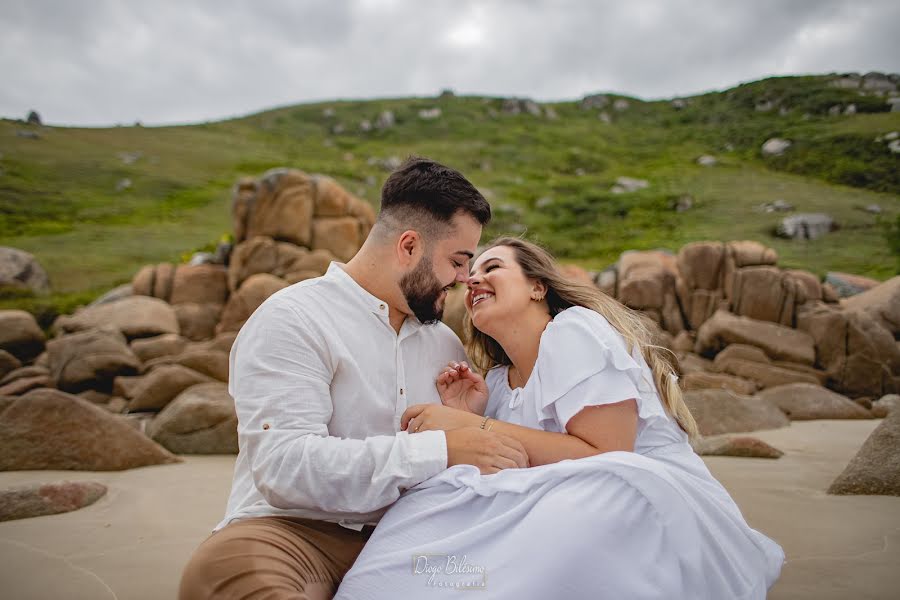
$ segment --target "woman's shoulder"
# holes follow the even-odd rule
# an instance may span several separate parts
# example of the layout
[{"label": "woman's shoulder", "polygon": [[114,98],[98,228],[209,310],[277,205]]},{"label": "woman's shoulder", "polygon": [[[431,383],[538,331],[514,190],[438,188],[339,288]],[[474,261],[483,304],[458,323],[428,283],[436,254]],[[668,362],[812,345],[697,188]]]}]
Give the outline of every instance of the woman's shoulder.
[{"label": "woman's shoulder", "polygon": [[549,324],[546,332],[550,340],[555,341],[571,342],[580,339],[587,341],[591,339],[601,341],[618,334],[605,317],[598,312],[581,306],[573,306],[558,313]]},{"label": "woman's shoulder", "polygon": [[485,382],[491,392],[493,392],[494,388],[503,383],[507,376],[508,366],[504,365],[498,365],[486,371],[484,378],[485,378]]}]

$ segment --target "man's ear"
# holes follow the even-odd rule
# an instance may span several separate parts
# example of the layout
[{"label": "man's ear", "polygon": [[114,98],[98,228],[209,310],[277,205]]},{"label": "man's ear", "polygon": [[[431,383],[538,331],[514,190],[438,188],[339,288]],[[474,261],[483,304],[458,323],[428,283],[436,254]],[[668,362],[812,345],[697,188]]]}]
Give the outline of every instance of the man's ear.
[{"label": "man's ear", "polygon": [[421,254],[423,245],[421,237],[418,232],[411,230],[407,230],[400,234],[397,242],[396,251],[399,264],[404,267],[410,267],[418,261],[419,254]]}]

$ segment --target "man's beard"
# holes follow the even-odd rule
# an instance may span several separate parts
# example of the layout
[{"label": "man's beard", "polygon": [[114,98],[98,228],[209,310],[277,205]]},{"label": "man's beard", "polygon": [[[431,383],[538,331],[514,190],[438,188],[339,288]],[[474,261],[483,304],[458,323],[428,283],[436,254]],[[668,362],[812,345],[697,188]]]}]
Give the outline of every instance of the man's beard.
[{"label": "man's beard", "polygon": [[427,325],[436,323],[443,317],[443,305],[438,308],[438,301],[445,288],[435,276],[432,270],[433,263],[430,255],[425,255],[415,269],[401,278],[399,285],[409,307],[420,322]]}]

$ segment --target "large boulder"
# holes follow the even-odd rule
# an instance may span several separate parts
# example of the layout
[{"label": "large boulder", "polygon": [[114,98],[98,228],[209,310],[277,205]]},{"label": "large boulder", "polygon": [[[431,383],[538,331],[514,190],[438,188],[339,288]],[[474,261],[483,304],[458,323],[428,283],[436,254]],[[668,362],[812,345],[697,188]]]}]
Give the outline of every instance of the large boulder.
[{"label": "large boulder", "polygon": [[759,392],[758,397],[770,401],[776,405],[792,420],[837,419],[868,419],[872,418],[871,412],[844,396],[817,385],[806,383],[794,383],[773,387]]},{"label": "large boulder", "polygon": [[900,338],[900,275],[859,294],[852,296],[841,301],[842,306],[848,311],[865,313],[893,334],[895,338]]},{"label": "large boulder", "polygon": [[193,386],[182,392],[159,413],[150,426],[148,432],[152,438],[175,454],[238,454],[237,421],[234,402],[228,392],[227,385],[220,383],[207,383]]},{"label": "large boulder", "polygon": [[[694,242],[681,247],[677,257],[678,276],[676,283],[676,291],[688,325],[692,329],[697,329],[720,308],[727,308],[730,300],[735,303],[733,289],[737,275],[736,271],[749,267],[774,265],[777,261],[777,255],[775,251],[755,241],[733,241],[728,243],[712,242]],[[741,301],[741,295],[751,289],[742,285],[742,291],[737,294],[737,305],[747,307],[753,306],[752,297]]]},{"label": "large boulder", "polygon": [[173,306],[182,336],[193,341],[201,341],[208,340],[214,337],[216,328],[223,308],[220,304],[181,303]]},{"label": "large boulder", "polygon": [[244,181],[240,182],[233,198],[233,219],[237,242],[260,235],[309,247],[311,242],[313,217],[315,208],[315,190],[314,183],[310,176],[298,170],[281,168],[267,171],[260,180],[254,184]]},{"label": "large boulder", "polygon": [[336,217],[334,218],[319,218],[313,222],[311,247],[316,250],[325,250],[344,262],[348,261],[354,256],[361,246],[364,239],[359,222],[355,217]]},{"label": "large boulder", "polygon": [[133,340],[130,345],[133,352],[143,363],[158,357],[180,354],[184,350],[188,343],[187,339],[177,334],[164,334],[157,336]]},{"label": "large boulder", "polygon": [[720,373],[692,372],[685,374],[682,378],[682,388],[685,390],[718,389],[726,390],[743,395],[751,395],[756,392],[758,387],[756,382],[739,377]]},{"label": "large boulder", "polygon": [[53,326],[56,330],[63,333],[69,333],[107,326],[117,327],[128,339],[154,336],[169,333],[180,333],[176,312],[171,305],[161,299],[138,295],[109,303],[81,309],[73,315],[59,317]]},{"label": "large boulder", "polygon": [[20,360],[5,350],[0,350],[0,378],[4,377],[9,373],[18,369],[21,368],[22,364]]},{"label": "large boulder", "polygon": [[114,471],[144,466],[180,462],[178,458],[138,431],[110,413],[79,398],[57,390],[41,389],[17,398],[0,398],[0,471],[23,470],[59,470]]},{"label": "large boulder", "polygon": [[196,371],[178,364],[160,365],[142,378],[132,391],[133,396],[128,406],[129,412],[150,411],[159,411],[184,390],[194,385],[213,381],[213,379]]},{"label": "large boulder", "polygon": [[695,350],[698,354],[714,354],[729,344],[738,343],[751,345],[761,349],[771,358],[790,361],[811,366],[815,362],[816,352],[813,337],[804,331],[800,331],[774,323],[737,316],[725,311],[720,310],[702,325],[697,335]]},{"label": "large boulder", "polygon": [[116,377],[136,374],[140,366],[140,362],[129,347],[123,335],[115,328],[103,328],[62,336],[51,340],[47,346],[50,374],[55,386],[62,390],[75,393],[90,389],[105,391],[111,391],[113,381]]},{"label": "large boulder", "polygon": [[766,246],[762,243],[750,240],[738,240],[725,243],[726,253],[726,287],[728,273],[733,270],[752,266],[773,265],[777,264],[778,256],[775,250]]},{"label": "large boulder", "polygon": [[686,374],[695,372],[702,373],[714,372],[716,370],[713,361],[704,358],[690,352],[686,353],[682,353],[678,355],[678,364],[679,370],[682,374]]},{"label": "large boulder", "polygon": [[724,300],[723,285],[724,287],[726,250],[724,244],[712,242],[693,242],[682,247],[677,256],[678,277],[676,283],[676,290],[687,321],[686,325],[691,329],[698,329],[705,320],[714,314]]},{"label": "large boulder", "polygon": [[52,387],[48,368],[42,365],[32,365],[17,369],[0,378],[0,396],[15,396],[23,394],[28,391],[40,387]]},{"label": "large boulder", "polygon": [[718,366],[722,372],[755,382],[758,387],[762,389],[798,382],[818,385],[819,381],[815,375],[797,370],[781,367],[771,364],[737,358],[732,358],[721,362]]},{"label": "large boulder", "polygon": [[50,292],[50,285],[48,277],[45,271],[34,256],[22,250],[10,247],[0,246],[0,288],[26,289],[39,294],[44,294]]},{"label": "large boulder", "polygon": [[326,250],[311,251],[305,248],[286,242],[278,242],[269,237],[257,236],[237,245],[232,255],[228,275],[228,286],[233,291],[238,289],[243,282],[254,274],[267,273],[283,278],[296,273],[308,273],[315,277],[325,273],[332,260],[336,257]]},{"label": "large boulder", "polygon": [[794,279],[799,286],[803,289],[803,294],[807,301],[823,300],[823,285],[818,276],[808,271],[795,269],[789,269],[784,271],[786,275]]},{"label": "large boulder", "polygon": [[879,397],[884,394],[896,392],[900,386],[900,351],[891,334],[868,314],[862,311],[846,311],[832,305],[820,304],[807,304],[798,311],[797,320],[798,329],[807,332],[815,341],[817,360],[817,366],[825,370],[829,379],[829,386],[839,392],[852,396],[862,396]]},{"label": "large boulder", "polygon": [[236,292],[232,294],[222,313],[220,322],[217,328],[217,334],[229,331],[238,331],[255,310],[271,295],[288,286],[285,281],[273,275],[261,273],[249,277]]},{"label": "large boulder", "polygon": [[891,412],[900,408],[900,395],[896,394],[888,394],[873,402],[871,411],[873,417],[880,418],[884,418]]},{"label": "large boulder", "polygon": [[828,493],[844,495],[852,494],[900,496],[900,411],[892,411],[872,433],[855,456],[828,489]]},{"label": "large boulder", "polygon": [[167,364],[179,364],[220,381],[227,382],[229,370],[229,354],[220,350],[196,348],[192,348],[179,355],[161,357],[145,363],[145,370],[150,371],[160,365]]},{"label": "large boulder", "polygon": [[705,436],[736,432],[746,432],[784,427],[789,425],[789,420],[777,406],[766,400],[755,397],[741,396],[725,390],[696,390],[684,392],[684,400],[697,423],[701,434]]},{"label": "large boulder", "polygon": [[27,362],[35,358],[44,350],[46,337],[35,319],[30,313],[20,310],[0,310],[0,350],[4,350],[21,361]]},{"label": "large boulder", "polygon": [[174,283],[176,266],[170,263],[161,263],[156,265],[147,265],[141,268],[132,280],[132,290],[134,295],[140,295],[158,298],[167,302],[170,300]]},{"label": "large boulder", "polygon": [[675,256],[663,251],[631,251],[621,254],[618,270],[618,300],[629,307],[659,315],[657,321],[664,330],[672,334],[676,334],[684,330],[684,322],[676,295],[676,284],[677,267]]},{"label": "large boulder", "polygon": [[37,483],[0,490],[0,521],[4,521],[70,512],[91,505],[106,494],[107,488],[102,483],[87,481],[64,481],[46,484]]},{"label": "large boulder", "polygon": [[763,350],[754,346],[739,343],[735,343],[729,345],[716,355],[713,361],[714,366],[720,371],[724,371],[724,366],[728,361],[736,359],[753,361],[767,364],[771,362]]},{"label": "large boulder", "polygon": [[176,268],[172,285],[171,297],[167,300],[174,305],[185,303],[223,305],[227,299],[228,294],[227,275],[225,267],[221,265],[209,264],[199,264],[197,265],[180,265]]},{"label": "large boulder", "polygon": [[793,326],[794,320],[795,306],[806,301],[805,288],[793,277],[772,266],[751,266],[735,270],[732,277],[730,295],[731,312],[737,315],[749,317],[758,320],[779,323],[789,327]]},{"label": "large boulder", "polygon": [[8,383],[0,385],[0,396],[19,396],[31,390],[39,388],[51,387],[51,381],[47,375],[37,376],[17,379]]}]

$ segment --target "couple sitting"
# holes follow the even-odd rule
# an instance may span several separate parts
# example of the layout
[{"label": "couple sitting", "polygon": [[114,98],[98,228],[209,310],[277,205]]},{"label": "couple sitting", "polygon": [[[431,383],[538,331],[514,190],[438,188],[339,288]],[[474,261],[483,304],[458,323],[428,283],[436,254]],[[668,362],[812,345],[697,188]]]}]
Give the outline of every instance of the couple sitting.
[{"label": "couple sitting", "polygon": [[[181,582],[181,599],[226,598],[356,599],[444,597],[477,588],[479,598],[763,599],[780,572],[785,555],[777,544],[748,526],[734,502],[687,443],[697,428],[681,397],[669,352],[651,344],[647,329],[636,314],[594,288],[564,279],[545,250],[517,238],[498,239],[470,265],[491,208],[479,192],[458,172],[426,159],[411,159],[386,180],[378,221],[359,253],[344,266],[333,262],[325,276],[295,284],[271,296],[244,325],[231,352],[231,391],[236,403],[240,448],[226,517],[190,559]],[[447,293],[457,283],[465,284],[472,369],[461,343],[440,320]]]}]

